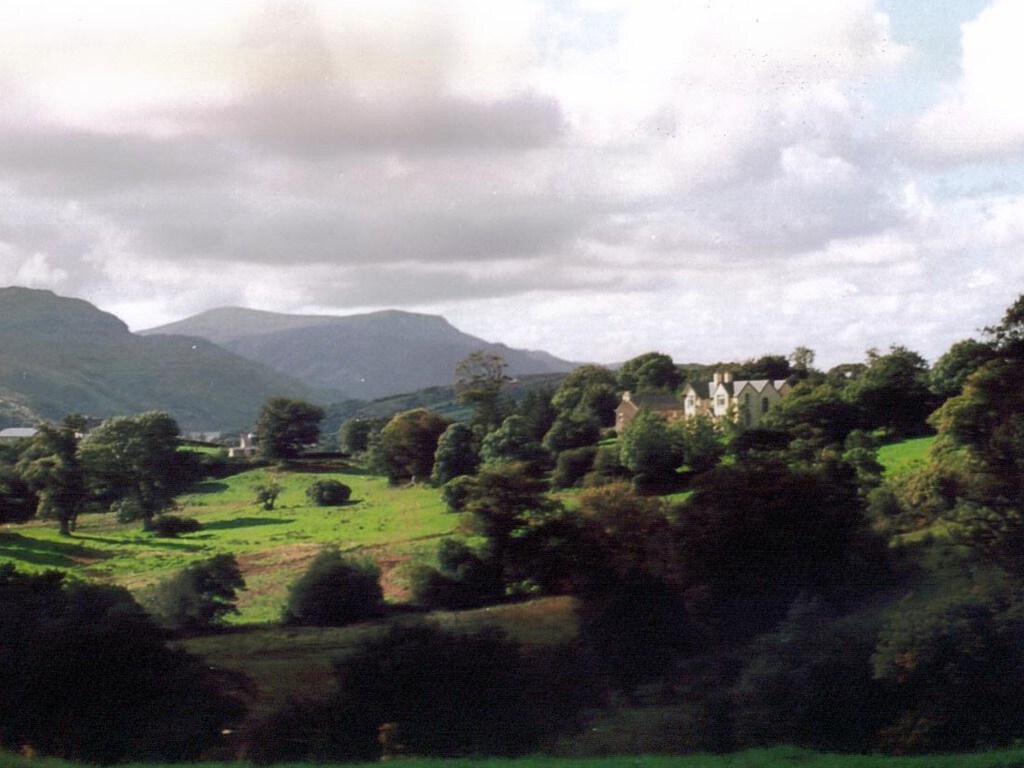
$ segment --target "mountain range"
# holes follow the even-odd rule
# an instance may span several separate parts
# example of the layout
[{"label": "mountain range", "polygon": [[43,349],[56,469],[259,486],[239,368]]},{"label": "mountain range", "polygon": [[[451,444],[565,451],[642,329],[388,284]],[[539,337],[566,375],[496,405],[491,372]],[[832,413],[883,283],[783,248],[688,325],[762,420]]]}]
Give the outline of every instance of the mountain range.
[{"label": "mountain range", "polygon": [[132,333],[122,320],[84,301],[33,288],[0,287],[0,426],[29,425],[40,419],[58,419],[69,412],[101,417],[159,409],[172,413],[184,430],[242,430],[250,427],[260,406],[271,395],[298,397],[323,404],[353,399],[367,400],[452,382],[457,362],[475,350],[503,355],[512,375],[566,372],[574,366],[544,353],[516,350],[463,334],[439,316],[391,311],[344,317],[287,315],[236,308],[217,309],[142,333]]},{"label": "mountain range", "polygon": [[513,349],[502,344],[491,343],[459,331],[440,316],[391,310],[348,316],[292,315],[237,308],[219,308],[164,326],[140,332],[149,338],[168,333],[201,337],[254,362],[262,363],[311,387],[336,391],[352,399],[369,400],[453,382],[456,365],[471,352],[479,351],[504,357],[511,375],[564,373],[576,366],[544,352]]}]

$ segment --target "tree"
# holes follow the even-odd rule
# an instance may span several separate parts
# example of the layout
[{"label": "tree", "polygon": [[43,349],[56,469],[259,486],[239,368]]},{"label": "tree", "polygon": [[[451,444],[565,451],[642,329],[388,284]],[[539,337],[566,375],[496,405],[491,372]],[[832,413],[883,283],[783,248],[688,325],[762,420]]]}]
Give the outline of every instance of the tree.
[{"label": "tree", "polygon": [[16,464],[16,471],[38,496],[38,513],[40,517],[57,519],[61,536],[70,536],[76,520],[83,508],[86,494],[85,476],[77,456],[78,436],[75,417],[68,417],[59,425],[44,422],[38,425],[38,431]]},{"label": "tree", "polygon": [[27,481],[18,475],[13,466],[0,464],[0,524],[25,522],[36,513],[38,498]]},{"label": "tree", "polygon": [[790,393],[765,415],[761,425],[768,429],[784,430],[793,438],[815,449],[835,444],[842,444],[848,434],[858,427],[861,422],[860,412],[844,395],[843,389],[830,382],[816,384],[810,381],[804,381],[797,384]]},{"label": "tree", "polygon": [[471,531],[485,539],[484,557],[498,564],[508,584],[516,582],[521,574],[516,551],[517,538],[529,527],[559,511],[562,505],[547,496],[548,485],[545,481],[532,476],[520,462],[483,467],[477,476],[466,479],[462,509],[469,517]]},{"label": "tree", "polygon": [[995,352],[991,344],[977,341],[973,339],[965,339],[955,343],[934,363],[929,376],[930,388],[935,395],[943,401],[961,393],[968,377],[981,367],[986,362],[994,357]]},{"label": "tree", "polygon": [[144,530],[148,530],[153,517],[168,506],[182,487],[181,458],[178,451],[179,429],[175,420],[165,412],[148,412],[133,416],[112,418],[103,422],[82,445],[81,455],[82,461],[94,483],[98,482],[107,500],[119,503],[122,519],[142,518]]},{"label": "tree", "polygon": [[636,475],[653,479],[663,479],[674,474],[684,459],[678,437],[664,421],[649,411],[642,410],[623,430],[619,438],[620,455],[623,465]]},{"label": "tree", "polygon": [[413,482],[430,478],[440,438],[450,424],[448,420],[434,412],[424,408],[418,408],[396,414],[381,431],[371,445],[371,462],[375,469],[388,477],[391,484],[408,478]]},{"label": "tree", "polygon": [[339,446],[342,451],[350,455],[361,453],[369,448],[371,435],[379,430],[387,423],[387,419],[372,419],[354,418],[344,422],[339,429]]},{"label": "tree", "polygon": [[510,416],[504,420],[499,428],[486,435],[481,444],[480,457],[484,465],[494,465],[511,462],[522,462],[529,471],[536,473],[549,466],[550,456],[540,443],[533,439],[523,418],[519,416]]},{"label": "tree", "polygon": [[680,448],[691,471],[699,473],[713,468],[725,453],[725,437],[723,428],[708,415],[700,414],[672,425],[671,429],[678,435]]},{"label": "tree", "polygon": [[733,690],[735,736],[740,745],[792,744],[824,750],[870,751],[876,747],[876,733],[893,717],[893,701],[887,685],[873,679],[870,660],[878,629],[864,620],[841,623],[833,621],[821,600],[800,596],[793,602],[778,630],[755,641],[746,654],[747,662]]},{"label": "tree", "polygon": [[599,441],[601,432],[600,421],[595,414],[586,409],[580,409],[558,416],[543,440],[543,447],[553,454],[557,454],[565,450],[595,445]]},{"label": "tree", "polygon": [[193,761],[224,744],[223,732],[236,724],[244,709],[225,695],[226,681],[196,657],[166,647],[163,634],[124,588],[65,581],[63,574],[55,571],[31,575],[17,573],[11,564],[0,564],[0,705],[0,730],[5,748],[25,745],[40,753],[84,763],[105,764],[154,760],[162,762]]},{"label": "tree", "polygon": [[559,414],[594,415],[601,427],[610,427],[615,425],[615,410],[619,402],[619,389],[615,374],[603,367],[594,365],[584,365],[574,369],[561,382],[552,399],[552,403]]},{"label": "tree", "polygon": [[187,566],[178,573],[157,587],[150,602],[152,611],[163,624],[176,629],[189,630],[200,630],[221,623],[225,614],[237,612],[236,604],[237,592],[245,588],[245,582],[235,557],[229,554],[222,554]]},{"label": "tree", "polygon": [[473,423],[488,431],[497,425],[502,420],[501,390],[510,379],[506,374],[507,364],[503,357],[478,351],[470,354],[460,362],[456,368],[456,394],[459,402],[471,406],[475,409]]},{"label": "tree", "polygon": [[462,423],[453,423],[447,427],[438,440],[431,477],[432,484],[440,486],[459,476],[474,474],[479,466],[480,460],[475,447],[476,440],[473,431]]},{"label": "tree", "polygon": [[320,430],[319,425],[326,415],[323,409],[304,401],[272,396],[261,408],[258,414],[255,428],[260,454],[265,458],[271,460],[286,460],[296,457],[306,445],[315,444],[319,439]]},{"label": "tree", "polygon": [[1024,683],[1024,623],[1018,598],[1002,584],[972,583],[969,593],[949,595],[922,605],[907,604],[892,612],[888,626],[883,629],[872,661],[875,677],[895,688],[895,701],[901,711],[897,720],[880,734],[883,747],[893,751],[965,751],[1010,744],[1024,732],[1024,711],[1019,705],[1020,691]]},{"label": "tree", "polygon": [[541,440],[550,428],[558,414],[558,411],[553,404],[554,389],[550,387],[541,387],[527,390],[517,404],[515,414],[523,418],[529,433],[535,440]]},{"label": "tree", "polygon": [[633,358],[623,363],[618,372],[617,383],[620,390],[634,391],[673,390],[682,383],[682,378],[671,357],[666,354],[655,352],[649,352]]},{"label": "tree", "polygon": [[282,619],[285,624],[315,626],[340,626],[380,615],[383,608],[383,593],[379,582],[380,574],[378,567],[368,563],[356,564],[345,561],[337,549],[326,549],[314,558],[305,572],[290,586]]},{"label": "tree", "polygon": [[1002,324],[986,329],[995,356],[967,377],[962,392],[946,401],[929,419],[940,435],[932,449],[934,462],[957,465],[965,470],[960,475],[962,482],[950,490],[959,502],[955,510],[957,525],[981,557],[1018,575],[1024,574],[1024,385],[1024,295],[1006,311]]},{"label": "tree", "polygon": [[901,346],[892,346],[886,355],[869,351],[869,361],[867,369],[859,380],[851,386],[850,393],[854,404],[861,410],[864,429],[888,428],[901,437],[919,435],[928,430],[926,419],[935,407],[937,401],[929,388],[929,371],[927,363],[919,354]]},{"label": "tree", "polygon": [[[755,360],[748,360],[734,369],[734,379],[739,380],[756,380],[760,379],[777,380],[787,379],[792,373],[789,361],[784,355],[764,355]],[[811,355],[813,360],[813,351]]]},{"label": "tree", "polygon": [[277,499],[281,491],[281,485],[272,479],[265,482],[258,484],[255,489],[255,503],[259,504],[265,511],[273,510]]},{"label": "tree", "polygon": [[799,374],[801,378],[806,378],[812,369],[815,358],[815,351],[805,346],[798,346],[789,354],[788,359],[794,373]]}]

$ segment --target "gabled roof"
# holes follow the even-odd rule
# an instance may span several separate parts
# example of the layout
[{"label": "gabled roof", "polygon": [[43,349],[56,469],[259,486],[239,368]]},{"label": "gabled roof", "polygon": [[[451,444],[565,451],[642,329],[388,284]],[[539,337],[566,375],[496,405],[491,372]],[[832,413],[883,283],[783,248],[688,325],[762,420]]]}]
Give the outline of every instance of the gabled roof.
[{"label": "gabled roof", "polygon": [[683,405],[673,394],[651,393],[629,393],[629,402],[639,409],[646,409],[650,411],[658,411],[681,410]]},{"label": "gabled roof", "polygon": [[710,396],[710,388],[713,382],[696,382],[688,385],[686,389],[688,390],[692,390],[695,395],[700,398],[707,400]]}]

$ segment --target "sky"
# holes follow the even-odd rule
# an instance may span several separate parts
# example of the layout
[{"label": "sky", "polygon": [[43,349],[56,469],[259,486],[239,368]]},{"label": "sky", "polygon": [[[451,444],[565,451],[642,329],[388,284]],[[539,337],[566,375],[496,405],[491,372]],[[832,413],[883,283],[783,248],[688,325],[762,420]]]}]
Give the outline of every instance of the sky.
[{"label": "sky", "polygon": [[90,301],[140,331],[222,305],[291,313],[346,314],[389,308],[440,314],[466,333],[579,361],[614,362],[657,349],[681,363],[745,359],[810,346],[820,367],[863,360],[867,349],[902,344],[933,360],[954,342],[993,324],[1024,289],[1024,72],[1024,3],[1019,0],[677,0],[274,0],[94,0],[37,0],[0,6],[0,284],[43,288]]}]

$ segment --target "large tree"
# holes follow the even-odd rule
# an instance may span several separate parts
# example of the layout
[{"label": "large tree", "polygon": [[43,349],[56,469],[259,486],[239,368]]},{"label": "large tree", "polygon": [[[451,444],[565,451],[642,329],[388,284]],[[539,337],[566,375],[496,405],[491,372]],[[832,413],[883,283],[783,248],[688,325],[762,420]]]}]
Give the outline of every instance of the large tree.
[{"label": "large tree", "polygon": [[929,370],[927,362],[917,353],[902,346],[892,346],[887,354],[869,353],[869,364],[863,375],[850,389],[852,400],[862,412],[862,426],[868,429],[887,428],[900,436],[918,435],[928,430],[926,419],[936,405],[936,400],[929,387]]},{"label": "large tree", "polygon": [[79,419],[69,415],[61,424],[39,423],[37,432],[16,465],[17,472],[38,496],[38,514],[42,517],[58,520],[60,535],[70,536],[78,515],[83,511],[86,495],[85,475],[77,457]]},{"label": "large tree", "polygon": [[479,351],[470,354],[459,363],[456,369],[456,380],[455,385],[458,402],[474,407],[473,423],[479,425],[485,430],[490,430],[502,421],[503,413],[501,398],[501,390],[510,379],[506,374],[507,364],[503,357]]},{"label": "large tree", "polygon": [[144,529],[149,529],[152,518],[171,504],[176,493],[182,491],[183,463],[178,451],[179,428],[175,420],[167,413],[154,411],[127,417],[115,417],[105,421],[81,444],[80,457],[93,485],[105,498],[116,505],[122,519],[142,519]]},{"label": "large tree", "polygon": [[428,479],[431,475],[440,438],[451,422],[436,413],[424,408],[418,408],[396,414],[379,433],[371,446],[371,461],[376,470],[386,475],[391,483],[408,479],[414,482]]},{"label": "large tree", "polygon": [[324,410],[320,407],[301,400],[296,400],[283,397],[271,397],[261,408],[257,417],[255,429],[261,456],[270,460],[288,459],[296,457],[306,445],[315,444],[319,439],[321,422],[325,416]]},{"label": "large tree", "polygon": [[959,523],[967,531],[968,539],[985,558],[1018,574],[1024,574],[1024,384],[1024,298],[1023,294],[1005,313],[1002,324],[988,329],[993,357],[967,378],[961,394],[948,400],[930,419],[940,436],[933,448],[934,461],[939,464],[951,462],[966,469],[961,484],[953,491],[959,500]]},{"label": "large tree", "polygon": [[618,372],[617,381],[620,390],[635,391],[656,391],[673,390],[682,383],[683,378],[669,355],[657,352],[649,352],[633,358],[623,363]]}]

